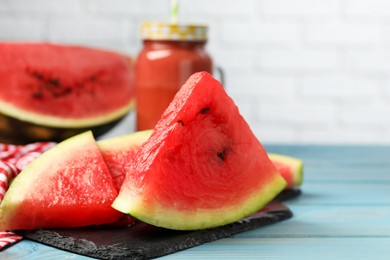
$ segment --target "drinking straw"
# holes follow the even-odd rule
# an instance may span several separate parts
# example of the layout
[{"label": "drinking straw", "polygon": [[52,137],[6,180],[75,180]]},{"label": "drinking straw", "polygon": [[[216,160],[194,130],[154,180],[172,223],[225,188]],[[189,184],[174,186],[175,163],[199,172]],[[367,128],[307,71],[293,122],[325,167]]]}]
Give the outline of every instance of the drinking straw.
[{"label": "drinking straw", "polygon": [[171,23],[178,23],[178,19],[179,5],[178,0],[172,0],[170,1],[171,7],[170,5],[171,9]]}]

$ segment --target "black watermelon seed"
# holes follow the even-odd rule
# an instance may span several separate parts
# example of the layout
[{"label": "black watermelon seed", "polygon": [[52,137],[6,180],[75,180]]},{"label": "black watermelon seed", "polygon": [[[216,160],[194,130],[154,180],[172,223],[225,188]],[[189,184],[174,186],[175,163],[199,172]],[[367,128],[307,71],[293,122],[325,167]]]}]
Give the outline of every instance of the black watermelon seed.
[{"label": "black watermelon seed", "polygon": [[200,112],[202,114],[207,114],[205,113],[209,112],[210,108],[208,107],[203,108]]},{"label": "black watermelon seed", "polygon": [[219,152],[221,153],[217,153],[217,156],[223,161],[225,161],[225,152]]},{"label": "black watermelon seed", "polygon": [[225,147],[221,152],[217,153],[217,156],[223,161],[225,161],[227,155],[229,151],[229,147]]}]

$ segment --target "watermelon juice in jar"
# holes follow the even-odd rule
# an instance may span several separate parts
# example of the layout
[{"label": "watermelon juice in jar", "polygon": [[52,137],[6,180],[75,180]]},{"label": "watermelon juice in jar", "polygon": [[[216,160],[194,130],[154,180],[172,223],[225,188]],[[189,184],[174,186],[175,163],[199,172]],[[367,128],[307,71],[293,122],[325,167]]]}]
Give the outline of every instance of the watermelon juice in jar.
[{"label": "watermelon juice in jar", "polygon": [[143,48],[138,56],[136,64],[136,90],[137,130],[153,129],[155,125],[179,89],[194,72],[205,71],[212,73],[212,59],[206,51],[205,47],[207,40],[207,27],[199,25],[185,25],[157,22],[148,22],[141,25],[141,31],[143,42]]}]

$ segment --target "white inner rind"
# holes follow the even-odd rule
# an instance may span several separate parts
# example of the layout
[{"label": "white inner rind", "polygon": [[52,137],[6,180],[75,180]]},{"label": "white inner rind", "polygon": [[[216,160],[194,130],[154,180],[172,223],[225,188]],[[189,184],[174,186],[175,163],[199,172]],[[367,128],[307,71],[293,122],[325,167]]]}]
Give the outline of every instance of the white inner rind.
[{"label": "white inner rind", "polygon": [[127,114],[131,110],[135,107],[135,99],[132,99],[127,105],[120,108],[110,113],[102,115],[96,116],[92,116],[85,118],[68,118],[58,117],[51,115],[45,115],[33,112],[18,108],[11,104],[0,100],[0,113],[17,119],[23,121],[39,125],[51,127],[66,128],[79,128],[96,126],[111,122]]},{"label": "white inner rind", "polygon": [[133,146],[141,146],[150,136],[152,132],[152,130],[144,130],[142,131],[138,131],[133,133],[120,136],[101,140],[97,142],[98,145],[101,150],[106,151],[118,150],[121,151],[132,149]]}]

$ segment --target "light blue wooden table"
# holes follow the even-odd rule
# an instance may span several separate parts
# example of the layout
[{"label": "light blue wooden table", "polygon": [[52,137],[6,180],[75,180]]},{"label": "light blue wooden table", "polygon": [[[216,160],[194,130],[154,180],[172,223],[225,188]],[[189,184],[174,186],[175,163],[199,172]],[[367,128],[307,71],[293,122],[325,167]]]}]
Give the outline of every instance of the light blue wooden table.
[{"label": "light blue wooden table", "polygon": [[[267,151],[300,157],[305,160],[305,177],[301,196],[285,203],[293,211],[294,216],[289,220],[199,246],[166,256],[161,259],[296,259],[390,259],[390,147],[372,146],[305,146],[283,145],[267,145]],[[89,258],[66,252],[26,240],[24,240],[0,253],[0,260],[29,259],[65,259],[84,260]]]}]

